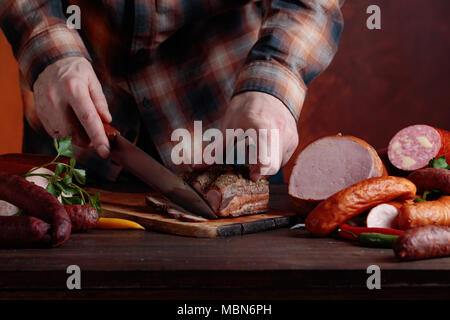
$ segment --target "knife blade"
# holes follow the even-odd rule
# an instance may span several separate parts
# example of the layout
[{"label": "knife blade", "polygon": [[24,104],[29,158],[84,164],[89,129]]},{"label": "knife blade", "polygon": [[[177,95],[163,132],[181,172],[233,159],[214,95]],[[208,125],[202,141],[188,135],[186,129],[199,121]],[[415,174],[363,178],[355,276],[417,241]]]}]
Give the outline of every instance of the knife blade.
[{"label": "knife blade", "polygon": [[110,142],[111,151],[110,156],[111,159],[128,170],[133,174],[155,190],[159,192],[178,205],[194,214],[210,219],[218,218],[216,214],[203,198],[189,185],[180,177],[175,174],[125,138],[119,134],[121,133],[109,125],[105,124],[105,131]]}]

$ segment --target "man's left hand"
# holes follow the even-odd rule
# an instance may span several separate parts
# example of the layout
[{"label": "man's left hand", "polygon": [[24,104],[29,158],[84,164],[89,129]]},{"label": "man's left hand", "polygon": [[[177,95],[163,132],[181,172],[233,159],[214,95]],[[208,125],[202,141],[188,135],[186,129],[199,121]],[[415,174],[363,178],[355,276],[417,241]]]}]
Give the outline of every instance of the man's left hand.
[{"label": "man's left hand", "polygon": [[[282,166],[286,164],[293,154],[298,144],[298,134],[296,122],[293,116],[288,109],[280,100],[273,96],[262,92],[248,91],[239,94],[233,97],[224,117],[222,123],[222,131],[225,135],[226,129],[241,129],[246,130],[252,128],[258,132],[259,129],[267,129],[267,141],[257,141],[258,149],[261,143],[267,143],[268,156],[267,159],[261,159],[258,155],[258,163],[251,166],[251,179],[255,181],[263,175],[268,176],[276,174]],[[271,129],[279,129],[279,140],[278,155],[270,155],[271,145],[278,141],[272,141],[270,133]]]}]

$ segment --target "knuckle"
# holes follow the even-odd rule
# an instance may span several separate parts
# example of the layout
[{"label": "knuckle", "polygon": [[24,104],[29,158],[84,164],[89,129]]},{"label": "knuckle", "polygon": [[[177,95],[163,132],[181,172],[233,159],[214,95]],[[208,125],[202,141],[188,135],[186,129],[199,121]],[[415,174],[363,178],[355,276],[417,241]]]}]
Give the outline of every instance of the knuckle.
[{"label": "knuckle", "polygon": [[92,112],[85,111],[87,112],[82,112],[80,115],[80,120],[85,123],[87,123],[91,122],[93,118],[92,116]]},{"label": "knuckle", "polygon": [[48,90],[47,90],[44,95],[46,102],[47,102],[51,105],[55,105],[56,101],[55,96],[53,92],[54,91]]},{"label": "knuckle", "polygon": [[64,81],[64,82],[69,93],[75,93],[79,91],[81,85],[81,81],[79,79],[72,77],[68,78]]}]

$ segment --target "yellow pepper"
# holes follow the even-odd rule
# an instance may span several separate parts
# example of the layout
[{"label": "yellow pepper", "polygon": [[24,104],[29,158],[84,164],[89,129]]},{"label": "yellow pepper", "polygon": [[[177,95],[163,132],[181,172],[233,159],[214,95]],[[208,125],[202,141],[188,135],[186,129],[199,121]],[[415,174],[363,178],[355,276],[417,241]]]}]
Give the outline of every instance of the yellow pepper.
[{"label": "yellow pepper", "polygon": [[145,230],[145,228],[141,225],[133,221],[124,219],[114,218],[99,218],[98,222],[97,223],[97,228],[102,229],[130,229]]}]

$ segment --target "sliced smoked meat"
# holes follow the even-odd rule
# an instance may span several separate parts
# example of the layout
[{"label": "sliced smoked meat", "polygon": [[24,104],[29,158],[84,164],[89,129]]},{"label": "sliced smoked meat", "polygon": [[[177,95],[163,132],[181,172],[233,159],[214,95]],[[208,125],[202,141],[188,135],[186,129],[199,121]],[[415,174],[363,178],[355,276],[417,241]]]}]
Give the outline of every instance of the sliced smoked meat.
[{"label": "sliced smoked meat", "polygon": [[[251,180],[249,176],[250,170],[248,166],[244,165],[213,165],[206,168],[183,175],[183,179],[199,192],[212,208],[219,217],[234,217],[267,212],[269,207],[269,184],[266,178],[262,178],[255,182]],[[167,214],[172,217],[183,220],[196,222],[205,221],[206,219],[176,207],[168,200],[163,197],[155,195],[149,195],[146,199],[148,204],[154,209]]]}]

